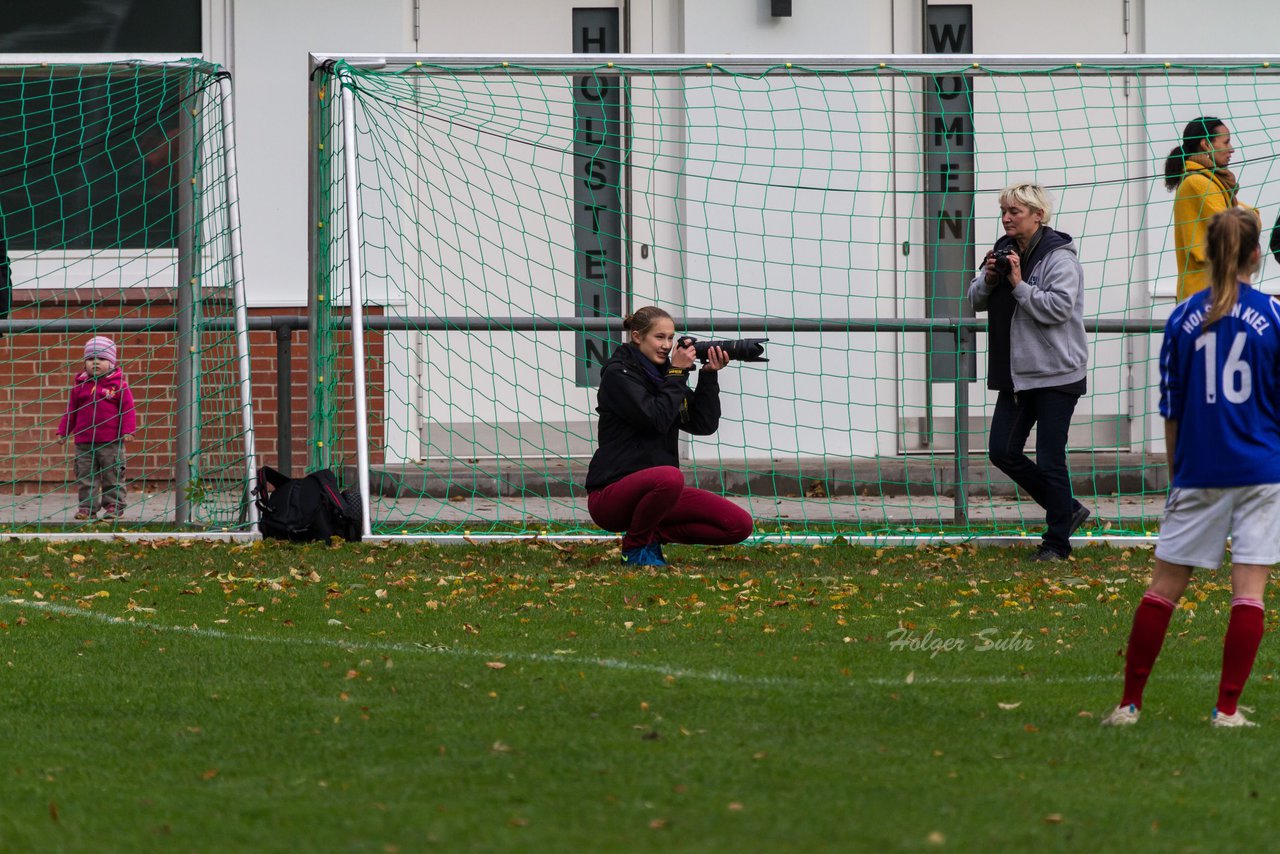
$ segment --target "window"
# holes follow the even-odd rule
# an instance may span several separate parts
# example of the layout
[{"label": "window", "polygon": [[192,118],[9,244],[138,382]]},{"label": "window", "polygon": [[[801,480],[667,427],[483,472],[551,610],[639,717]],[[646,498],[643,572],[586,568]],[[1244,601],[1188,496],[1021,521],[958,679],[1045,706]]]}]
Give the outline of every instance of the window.
[{"label": "window", "polygon": [[[139,249],[172,246],[175,242],[176,175],[182,108],[192,97],[189,75],[179,70],[115,68],[109,71],[57,66],[0,69],[0,212],[9,250]],[[199,55],[201,51],[201,0],[72,0],[68,2],[18,4],[6,10],[0,52],[25,54],[90,53]]]}]

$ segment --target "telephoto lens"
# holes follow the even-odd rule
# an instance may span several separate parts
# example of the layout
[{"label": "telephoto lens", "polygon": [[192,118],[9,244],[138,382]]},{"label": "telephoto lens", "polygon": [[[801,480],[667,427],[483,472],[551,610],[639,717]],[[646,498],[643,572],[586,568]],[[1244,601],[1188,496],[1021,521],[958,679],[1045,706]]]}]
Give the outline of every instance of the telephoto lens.
[{"label": "telephoto lens", "polygon": [[689,342],[693,343],[697,358],[704,363],[709,360],[709,350],[714,347],[723,348],[731,361],[752,362],[766,362],[770,360],[764,355],[764,344],[770,339],[766,338],[725,340],[700,340],[687,336],[680,339],[680,344],[685,347]]}]

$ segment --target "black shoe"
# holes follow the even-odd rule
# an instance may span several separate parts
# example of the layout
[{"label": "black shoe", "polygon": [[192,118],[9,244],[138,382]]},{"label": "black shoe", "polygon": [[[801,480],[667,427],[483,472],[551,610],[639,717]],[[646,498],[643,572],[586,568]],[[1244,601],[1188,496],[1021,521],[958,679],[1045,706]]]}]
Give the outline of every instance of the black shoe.
[{"label": "black shoe", "polygon": [[1083,505],[1079,505],[1072,515],[1071,520],[1071,525],[1068,536],[1072,536],[1088,519],[1091,515],[1090,510]]},{"label": "black shoe", "polygon": [[1067,560],[1068,556],[1057,551],[1049,546],[1041,544],[1029,559],[1035,562],[1058,562]]}]

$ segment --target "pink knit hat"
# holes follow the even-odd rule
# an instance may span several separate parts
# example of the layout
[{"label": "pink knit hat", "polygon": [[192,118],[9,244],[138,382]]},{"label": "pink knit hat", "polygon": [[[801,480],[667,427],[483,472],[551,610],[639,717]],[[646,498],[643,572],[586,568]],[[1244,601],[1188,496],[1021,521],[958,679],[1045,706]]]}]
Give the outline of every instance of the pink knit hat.
[{"label": "pink knit hat", "polygon": [[107,336],[96,336],[89,339],[84,348],[84,360],[96,357],[104,358],[113,365],[117,363],[117,351],[115,342]]}]

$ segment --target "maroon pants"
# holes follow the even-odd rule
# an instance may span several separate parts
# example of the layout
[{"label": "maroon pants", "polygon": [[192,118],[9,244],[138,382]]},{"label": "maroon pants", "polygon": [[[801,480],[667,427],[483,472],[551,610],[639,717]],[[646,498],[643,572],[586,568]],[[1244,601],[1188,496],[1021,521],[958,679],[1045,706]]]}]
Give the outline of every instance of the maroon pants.
[{"label": "maroon pants", "polygon": [[624,532],[622,546],[624,550],[641,547],[652,542],[715,545],[735,544],[747,539],[753,528],[753,520],[748,512],[721,496],[699,489],[686,486],[680,469],[672,466],[658,466],[633,473],[588,495],[588,511],[593,521],[605,530]]}]

